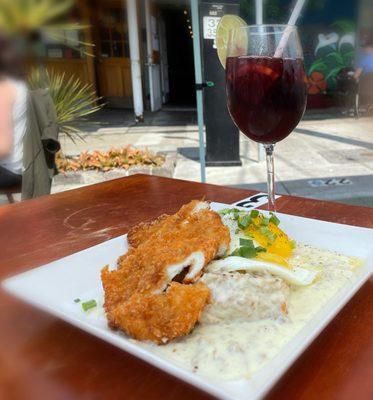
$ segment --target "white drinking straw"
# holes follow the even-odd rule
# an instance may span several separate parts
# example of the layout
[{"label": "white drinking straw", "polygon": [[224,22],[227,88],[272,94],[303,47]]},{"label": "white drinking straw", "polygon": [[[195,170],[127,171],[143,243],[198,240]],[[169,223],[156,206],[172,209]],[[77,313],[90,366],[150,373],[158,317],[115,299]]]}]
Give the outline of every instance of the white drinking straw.
[{"label": "white drinking straw", "polygon": [[292,26],[295,26],[297,20],[300,14],[306,0],[298,0],[293,10],[289,20],[288,25],[285,29],[280,40],[275,52],[274,57],[277,58],[281,57],[282,55],[292,30]]},{"label": "white drinking straw", "polygon": [[262,25],[263,23],[263,0],[255,0],[256,8],[256,25]]}]

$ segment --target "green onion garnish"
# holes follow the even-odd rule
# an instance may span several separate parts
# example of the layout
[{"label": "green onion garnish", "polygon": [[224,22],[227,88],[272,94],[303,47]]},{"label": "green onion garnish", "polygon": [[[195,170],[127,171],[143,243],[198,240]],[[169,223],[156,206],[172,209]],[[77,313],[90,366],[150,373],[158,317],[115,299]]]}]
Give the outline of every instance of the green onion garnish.
[{"label": "green onion garnish", "polygon": [[236,213],[240,211],[239,210],[235,208],[226,208],[228,209],[223,209],[217,212],[220,213],[218,214],[224,215],[232,213]]},{"label": "green onion garnish", "polygon": [[260,246],[256,247],[255,249],[257,253],[261,252],[265,252],[268,250],[264,247]]},{"label": "green onion garnish", "polygon": [[240,246],[245,246],[254,248],[254,244],[252,240],[243,238],[240,238],[239,241]]},{"label": "green onion garnish", "polygon": [[97,304],[96,300],[92,299],[86,302],[82,303],[82,307],[85,312],[92,308],[93,308],[97,306]]},{"label": "green onion garnish", "polygon": [[267,250],[262,246],[254,247],[253,241],[245,239],[240,238],[240,247],[235,249],[230,255],[231,256],[235,256],[247,258],[253,258],[257,256],[257,253],[264,252]]},{"label": "green onion garnish", "polygon": [[263,217],[261,221],[261,225],[264,226],[268,226],[270,221],[270,219],[265,217]]},{"label": "green onion garnish", "polygon": [[247,258],[252,258],[256,256],[256,251],[254,247],[244,246],[237,248],[229,255],[231,256],[235,256]]},{"label": "green onion garnish", "polygon": [[250,215],[246,215],[241,218],[238,219],[238,227],[243,230],[247,228],[251,223],[252,221]]},{"label": "green onion garnish", "polygon": [[264,226],[259,228],[260,232],[264,235],[272,242],[277,238],[277,234],[273,234],[269,229],[268,227]]},{"label": "green onion garnish", "polygon": [[78,298],[74,299],[75,304],[76,303],[79,303],[81,300]]},{"label": "green onion garnish", "polygon": [[271,213],[271,216],[269,220],[270,222],[277,226],[280,224],[280,220],[278,218],[275,214]]},{"label": "green onion garnish", "polygon": [[248,258],[254,258],[256,255],[256,251],[254,247],[245,246],[241,246],[243,247],[240,247],[240,253],[241,257]]},{"label": "green onion garnish", "polygon": [[230,255],[231,256],[240,256],[240,248],[236,248]]},{"label": "green onion garnish", "polygon": [[259,216],[259,211],[257,210],[251,210],[250,216],[253,218],[255,218]]}]

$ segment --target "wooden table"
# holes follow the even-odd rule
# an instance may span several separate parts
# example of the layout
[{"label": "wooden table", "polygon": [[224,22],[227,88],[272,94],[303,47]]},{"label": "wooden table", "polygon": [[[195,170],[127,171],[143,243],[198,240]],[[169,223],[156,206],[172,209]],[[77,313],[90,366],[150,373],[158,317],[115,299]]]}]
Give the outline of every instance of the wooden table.
[{"label": "wooden table", "polygon": [[[203,399],[209,396],[106,343],[13,298],[1,291],[0,296],[0,399],[163,399]],[[141,175],[129,177],[12,205],[0,207],[0,279],[54,260],[125,233],[129,227],[141,220],[150,219],[164,212],[174,212],[185,202],[195,198],[231,203],[256,192]],[[268,399],[360,399],[373,399],[373,283],[370,279],[285,375],[268,396]],[[294,197],[282,196],[277,202],[279,212],[373,228],[373,209],[358,207]]]}]

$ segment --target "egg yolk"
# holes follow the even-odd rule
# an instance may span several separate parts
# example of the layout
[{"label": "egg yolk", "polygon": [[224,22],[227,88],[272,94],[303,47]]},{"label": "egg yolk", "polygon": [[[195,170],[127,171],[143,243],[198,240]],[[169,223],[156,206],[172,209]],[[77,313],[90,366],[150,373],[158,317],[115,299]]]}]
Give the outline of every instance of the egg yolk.
[{"label": "egg yolk", "polygon": [[[251,237],[261,246],[266,248],[267,252],[259,253],[257,258],[263,259],[267,258],[267,262],[272,257],[273,261],[271,261],[282,265],[287,264],[286,259],[290,257],[293,250],[293,246],[291,241],[284,231],[281,230],[278,226],[271,222],[267,224],[268,231],[273,235],[270,237],[261,231],[262,226],[263,216],[260,215],[252,219],[253,221],[245,230],[245,234]],[[276,261],[275,255],[279,256]],[[268,253],[274,255],[270,256]],[[282,260],[282,262],[278,262]]]}]

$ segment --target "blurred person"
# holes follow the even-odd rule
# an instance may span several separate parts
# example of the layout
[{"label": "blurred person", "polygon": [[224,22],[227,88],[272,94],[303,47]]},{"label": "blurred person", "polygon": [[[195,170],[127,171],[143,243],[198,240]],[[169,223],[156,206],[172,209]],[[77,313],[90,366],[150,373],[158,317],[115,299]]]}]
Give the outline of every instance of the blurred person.
[{"label": "blurred person", "polygon": [[14,43],[6,36],[0,33],[0,188],[5,188],[21,184],[22,180],[23,162],[23,140],[26,132],[27,114],[27,87],[25,83],[21,57],[17,51]]},{"label": "blurred person", "polygon": [[355,72],[355,78],[359,78],[362,74],[372,74],[373,72],[373,36],[371,37],[366,39],[365,42],[362,47],[362,52],[359,58],[357,68]]},{"label": "blurred person", "polygon": [[368,108],[372,105],[373,101],[373,36],[366,39],[362,47],[362,51],[358,59],[357,67],[354,74],[355,79],[359,82],[359,94],[362,98],[361,101],[363,104],[367,104]]}]

